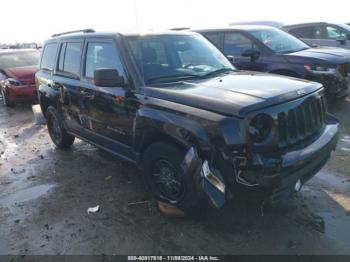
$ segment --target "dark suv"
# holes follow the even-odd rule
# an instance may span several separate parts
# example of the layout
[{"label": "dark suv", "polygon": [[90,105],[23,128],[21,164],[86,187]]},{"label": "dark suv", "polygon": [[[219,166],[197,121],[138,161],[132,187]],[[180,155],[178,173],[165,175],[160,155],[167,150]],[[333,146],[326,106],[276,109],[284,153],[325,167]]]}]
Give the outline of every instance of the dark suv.
[{"label": "dark suv", "polygon": [[75,136],[137,165],[142,168],[147,186],[157,200],[177,207],[188,213],[205,203],[211,203],[221,208],[228,199],[246,194],[274,200],[285,198],[295,192],[325,164],[337,142],[338,121],[326,112],[323,86],[317,83],[260,73],[242,72],[236,70],[221,52],[202,36],[195,33],[173,32],[142,34],[95,33],[88,29],[82,33],[56,35],[44,44],[39,71],[36,76],[41,108],[46,117],[49,133],[57,148],[67,148],[72,146]]},{"label": "dark suv", "polygon": [[349,93],[350,79],[350,51],[345,49],[325,47],[321,47],[313,48],[295,37],[279,29],[267,26],[240,25],[224,28],[215,29],[195,30],[202,34],[207,38],[226,55],[234,56],[234,65],[239,69],[266,72],[301,78],[322,83],[325,88],[327,96],[331,99],[343,97]]}]

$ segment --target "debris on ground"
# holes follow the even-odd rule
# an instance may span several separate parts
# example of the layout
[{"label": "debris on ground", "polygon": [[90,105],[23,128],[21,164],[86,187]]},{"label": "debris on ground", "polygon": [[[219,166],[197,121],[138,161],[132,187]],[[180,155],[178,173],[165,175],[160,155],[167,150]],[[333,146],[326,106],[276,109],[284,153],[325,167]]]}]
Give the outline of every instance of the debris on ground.
[{"label": "debris on ground", "polygon": [[93,213],[95,213],[99,211],[99,205],[96,205],[98,206],[88,208],[87,212],[88,214]]},{"label": "debris on ground", "polygon": [[137,201],[139,202],[134,202],[128,203],[128,206],[137,205],[149,203],[149,201]]},{"label": "debris on ground", "polygon": [[25,172],[27,170],[25,168],[18,170],[15,168],[11,168],[11,172],[14,174],[21,174]]},{"label": "debris on ground", "polygon": [[106,177],[105,178],[106,182],[107,181],[113,178],[111,177],[113,176],[108,176]]}]

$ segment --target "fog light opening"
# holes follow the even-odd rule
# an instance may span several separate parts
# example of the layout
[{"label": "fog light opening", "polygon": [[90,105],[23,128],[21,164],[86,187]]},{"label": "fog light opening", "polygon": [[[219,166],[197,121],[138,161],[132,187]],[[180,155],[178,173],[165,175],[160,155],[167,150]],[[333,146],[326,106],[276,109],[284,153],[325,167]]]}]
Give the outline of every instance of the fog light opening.
[{"label": "fog light opening", "polygon": [[294,189],[297,193],[298,192],[300,191],[302,187],[302,183],[300,179],[296,182]]}]

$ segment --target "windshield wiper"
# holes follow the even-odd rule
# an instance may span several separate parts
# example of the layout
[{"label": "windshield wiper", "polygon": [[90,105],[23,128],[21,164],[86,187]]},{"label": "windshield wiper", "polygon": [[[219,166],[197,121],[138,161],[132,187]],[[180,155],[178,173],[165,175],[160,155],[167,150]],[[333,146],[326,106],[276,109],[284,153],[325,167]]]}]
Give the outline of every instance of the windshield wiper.
[{"label": "windshield wiper", "polygon": [[189,74],[183,74],[181,75],[174,75],[160,76],[151,78],[146,80],[146,83],[153,83],[158,81],[167,80],[177,80],[181,79],[181,80],[185,79],[200,78],[200,76],[199,75]]},{"label": "windshield wiper", "polygon": [[224,73],[230,71],[236,72],[237,71],[231,68],[225,67],[226,68],[221,68],[208,73],[202,76],[203,77],[207,77],[222,73]]}]

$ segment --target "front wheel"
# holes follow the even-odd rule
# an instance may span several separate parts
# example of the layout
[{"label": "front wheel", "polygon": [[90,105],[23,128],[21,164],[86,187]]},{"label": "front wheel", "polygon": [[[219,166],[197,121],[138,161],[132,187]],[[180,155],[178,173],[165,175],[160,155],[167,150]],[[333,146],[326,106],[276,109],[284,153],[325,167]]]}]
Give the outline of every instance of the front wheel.
[{"label": "front wheel", "polygon": [[57,111],[54,107],[50,106],[48,108],[46,112],[46,118],[49,134],[53,142],[58,148],[65,149],[69,148],[74,142],[75,137],[68,134],[65,129],[59,115]]},{"label": "front wheel", "polygon": [[149,147],[144,154],[143,161],[142,160],[145,177],[145,180],[148,187],[156,200],[160,201],[178,208],[187,214],[192,213],[205,204],[205,202],[198,192],[198,191],[193,174],[184,174],[181,164],[185,156],[185,151],[178,148],[177,146],[170,143],[162,142],[157,142]]}]

